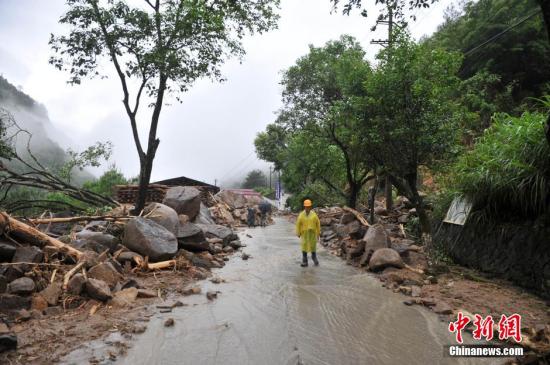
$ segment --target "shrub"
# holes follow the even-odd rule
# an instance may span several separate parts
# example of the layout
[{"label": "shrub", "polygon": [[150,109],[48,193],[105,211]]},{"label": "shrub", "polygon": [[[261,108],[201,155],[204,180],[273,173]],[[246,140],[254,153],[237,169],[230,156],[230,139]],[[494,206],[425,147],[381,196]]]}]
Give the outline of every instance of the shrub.
[{"label": "shrub", "polygon": [[506,114],[496,114],[493,118],[493,125],[485,131],[484,135],[479,138],[473,149],[460,157],[454,168],[452,188],[471,199],[475,210],[482,211],[486,217],[534,217],[548,211],[550,192],[550,149],[544,134],[544,124],[546,117],[543,113],[531,113],[527,112],[517,118]]}]

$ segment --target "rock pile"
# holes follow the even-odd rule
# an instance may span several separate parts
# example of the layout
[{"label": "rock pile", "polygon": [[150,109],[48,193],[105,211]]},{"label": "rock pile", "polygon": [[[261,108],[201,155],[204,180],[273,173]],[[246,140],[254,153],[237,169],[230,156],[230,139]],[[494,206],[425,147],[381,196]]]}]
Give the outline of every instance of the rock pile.
[{"label": "rock pile", "polygon": [[[237,208],[249,202],[239,202],[229,206],[223,202],[202,201],[200,191],[191,187],[175,187],[168,190],[163,203],[152,203],[146,207],[140,216],[73,217],[29,220],[28,224],[0,213],[0,325],[6,329],[4,337],[12,345],[0,346],[0,350],[14,348],[17,338],[10,330],[14,323],[23,319],[41,318],[48,315],[79,307],[90,299],[118,307],[130,304],[138,298],[156,296],[156,292],[140,287],[135,280],[127,278],[128,273],[144,270],[168,269],[186,271],[193,277],[204,278],[207,270],[224,266],[228,256],[243,246],[231,226],[236,224],[211,214],[222,205],[230,218]],[[57,234],[48,236],[54,229]]]},{"label": "rock pile", "polygon": [[[260,221],[260,213],[259,206],[263,200],[261,196],[240,194],[229,190],[223,190],[214,197],[216,204],[215,204],[209,208],[210,213],[216,223],[236,227],[246,225],[248,214],[247,208],[250,207],[254,208],[255,212],[255,221],[258,225]],[[271,215],[266,222],[268,224],[274,224]],[[275,209],[273,205],[271,209]]]}]

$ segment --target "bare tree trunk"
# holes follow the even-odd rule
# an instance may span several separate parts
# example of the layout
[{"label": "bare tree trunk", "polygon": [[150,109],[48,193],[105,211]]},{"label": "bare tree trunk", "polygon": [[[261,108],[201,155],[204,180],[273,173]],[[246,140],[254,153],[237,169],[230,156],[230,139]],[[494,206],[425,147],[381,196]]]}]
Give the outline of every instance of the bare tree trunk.
[{"label": "bare tree trunk", "polygon": [[425,209],[422,197],[419,195],[417,187],[417,173],[415,172],[405,176],[405,180],[407,181],[411,194],[410,198],[417,211],[420,223],[422,233],[425,234],[431,235],[431,224],[430,219]]},{"label": "bare tree trunk", "polygon": [[147,152],[144,157],[140,158],[140,178],[138,195],[133,213],[137,215],[142,211],[145,206],[148,189],[154,160],[158,146],[160,142],[156,135],[160,114],[163,104],[163,98],[167,83],[167,78],[161,74],[159,84],[158,92],[152,117],[149,135]]},{"label": "bare tree trunk", "polygon": [[373,224],[375,223],[375,200],[378,188],[379,182],[379,180],[377,176],[374,183],[374,185],[369,192],[369,196],[370,216],[370,223]]},{"label": "bare tree trunk", "polygon": [[543,18],[545,23],[548,37],[548,41],[550,42],[550,0],[537,0],[542,11]]},{"label": "bare tree trunk", "polygon": [[348,198],[348,206],[353,209],[355,209],[357,204],[357,200],[362,186],[359,184],[354,183],[350,183],[350,192]]},{"label": "bare tree trunk", "polygon": [[385,176],[385,192],[386,204],[386,208],[388,212],[392,210],[393,208],[393,204],[392,185],[389,176]]}]

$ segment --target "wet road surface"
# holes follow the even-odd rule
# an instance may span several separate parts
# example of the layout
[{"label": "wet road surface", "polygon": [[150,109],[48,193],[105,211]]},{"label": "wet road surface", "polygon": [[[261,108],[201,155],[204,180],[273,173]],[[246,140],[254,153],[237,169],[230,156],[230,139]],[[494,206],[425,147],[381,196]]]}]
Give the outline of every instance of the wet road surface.
[{"label": "wet road surface", "polygon": [[[435,314],[419,306],[406,306],[402,303],[406,298],[383,288],[378,280],[347,265],[340,259],[321,249],[319,255],[321,266],[304,268],[299,267],[300,254],[298,241],[293,234],[293,226],[281,217],[274,226],[252,229],[241,234],[243,243],[248,244],[244,251],[253,256],[247,261],[242,260],[237,252],[228,265],[213,274],[228,282],[217,285],[207,281],[203,282],[203,294],[208,290],[219,290],[218,299],[209,303],[204,295],[187,297],[183,301],[191,306],[176,309],[173,313],[152,319],[146,332],[137,338],[126,358],[118,360],[123,364],[349,364],[479,364],[479,360],[469,362],[444,356],[443,346],[453,343],[453,336],[446,331],[447,322],[441,322]],[[175,327],[164,328],[163,321],[168,317],[175,318]],[[248,232],[253,238],[246,237]]]}]

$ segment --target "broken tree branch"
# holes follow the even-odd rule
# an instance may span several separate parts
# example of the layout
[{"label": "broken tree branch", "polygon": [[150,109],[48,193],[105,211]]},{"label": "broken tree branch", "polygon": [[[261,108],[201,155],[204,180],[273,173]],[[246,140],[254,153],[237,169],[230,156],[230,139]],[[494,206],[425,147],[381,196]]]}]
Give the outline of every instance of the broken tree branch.
[{"label": "broken tree branch", "polygon": [[15,219],[5,212],[0,212],[0,225],[3,229],[4,233],[12,233],[24,239],[22,240],[44,247],[46,244],[55,247],[60,252],[65,253],[78,260],[82,256],[82,252],[56,239],[49,236],[33,227]]},{"label": "broken tree branch", "polygon": [[370,225],[367,220],[363,217],[361,213],[349,207],[343,207],[343,210],[351,213],[365,226],[369,227]]},{"label": "broken tree branch", "polygon": [[66,290],[68,286],[68,283],[72,276],[83,267],[86,263],[85,261],[81,261],[76,265],[69,271],[65,274],[63,281],[63,289]]},{"label": "broken tree branch", "polygon": [[102,220],[103,221],[126,221],[132,218],[128,216],[124,217],[102,216],[77,216],[75,217],[53,218],[44,218],[28,219],[29,222],[36,225],[39,224],[64,223],[70,223],[86,221]]}]

